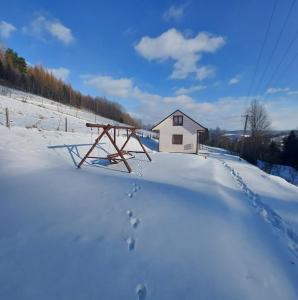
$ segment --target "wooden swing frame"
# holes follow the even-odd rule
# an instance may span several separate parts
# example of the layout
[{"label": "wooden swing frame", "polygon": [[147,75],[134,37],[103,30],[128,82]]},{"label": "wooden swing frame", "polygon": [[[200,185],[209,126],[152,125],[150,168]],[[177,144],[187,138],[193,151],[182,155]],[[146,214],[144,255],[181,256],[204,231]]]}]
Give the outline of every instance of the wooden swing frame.
[{"label": "wooden swing frame", "polygon": [[[112,163],[117,163],[123,161],[129,173],[133,172],[126,159],[123,155],[131,155],[130,159],[134,157],[131,153],[144,153],[147,157],[151,163],[152,160],[142,143],[139,137],[136,132],[137,129],[134,127],[123,126],[113,125],[107,124],[109,125],[98,124],[86,123],[86,126],[90,128],[102,128],[103,130],[101,134],[96,138],[94,143],[78,165],[78,168],[80,168],[86,159],[89,158],[108,159]],[[117,153],[112,154],[108,154],[107,157],[96,157],[90,156],[91,153],[100,141],[104,135],[106,135],[114,147]],[[121,148],[118,147],[116,143],[116,129],[125,129],[127,134],[127,138],[125,142]],[[124,150],[128,143],[131,137],[134,137],[139,143],[143,151],[126,151]],[[109,132],[112,128],[114,134],[113,139]]]}]

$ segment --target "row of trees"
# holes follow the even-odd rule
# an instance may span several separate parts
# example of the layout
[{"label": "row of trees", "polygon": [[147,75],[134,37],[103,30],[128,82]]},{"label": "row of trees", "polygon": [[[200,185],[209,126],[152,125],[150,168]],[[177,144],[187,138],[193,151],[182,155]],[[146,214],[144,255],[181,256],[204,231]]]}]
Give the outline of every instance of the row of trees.
[{"label": "row of trees", "polygon": [[259,101],[253,100],[245,113],[248,117],[248,135],[240,138],[232,138],[228,135],[225,135],[225,131],[218,128],[216,130],[210,131],[208,142],[209,145],[226,149],[234,153],[239,155],[251,163],[255,164],[259,161],[265,162],[269,169],[275,164],[289,165],[298,170],[298,135],[297,131],[292,131],[283,139],[282,143],[279,144],[272,139],[272,134],[270,130],[270,126],[271,124],[270,119],[263,105]]},{"label": "row of trees", "polygon": [[65,104],[93,112],[98,115],[123,123],[139,127],[141,126],[141,122],[133,118],[127,113],[123,109],[120,104],[113,102],[101,97],[94,97],[83,95],[79,92],[74,90],[70,85],[57,78],[40,65],[34,66],[28,66],[24,58],[19,56],[16,52],[11,49],[0,49],[0,84],[15,88],[41,96]]}]

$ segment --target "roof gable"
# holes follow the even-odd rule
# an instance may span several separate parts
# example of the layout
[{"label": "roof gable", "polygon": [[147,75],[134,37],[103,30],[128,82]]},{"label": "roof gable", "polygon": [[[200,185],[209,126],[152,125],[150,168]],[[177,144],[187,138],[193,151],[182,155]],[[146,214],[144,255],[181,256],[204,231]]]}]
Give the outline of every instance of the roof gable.
[{"label": "roof gable", "polygon": [[176,110],[167,116],[157,124],[150,129],[153,130],[158,126],[161,124],[167,119],[173,115],[178,112],[181,113],[181,114],[189,119],[199,127],[203,128],[204,131],[207,131],[208,129],[197,122],[187,115],[180,110],[178,109]]}]

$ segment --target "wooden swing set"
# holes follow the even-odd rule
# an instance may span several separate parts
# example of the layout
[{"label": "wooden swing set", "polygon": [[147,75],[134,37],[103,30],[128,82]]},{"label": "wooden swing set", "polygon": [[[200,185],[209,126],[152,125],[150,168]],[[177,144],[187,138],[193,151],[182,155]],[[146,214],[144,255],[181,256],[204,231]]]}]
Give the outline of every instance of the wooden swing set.
[{"label": "wooden swing set", "polygon": [[[129,159],[134,157],[132,153],[144,153],[147,157],[149,161],[152,161],[151,157],[150,157],[136,132],[137,129],[133,127],[113,125],[107,124],[109,125],[98,124],[86,123],[86,126],[92,129],[93,128],[104,129],[101,133],[96,139],[94,143],[78,165],[79,169],[87,158],[102,159],[107,159],[111,164],[115,164],[119,162],[123,161],[129,173],[133,171],[127,161]],[[91,153],[103,137],[105,135],[106,135],[114,147],[116,151],[116,153],[109,154],[105,157],[98,157],[90,156]],[[128,143],[131,137],[134,137],[139,143],[143,151],[130,151],[124,150]],[[116,129],[120,130],[121,129],[126,130],[126,141],[120,149],[116,143]],[[109,132],[113,128],[113,138]]]}]

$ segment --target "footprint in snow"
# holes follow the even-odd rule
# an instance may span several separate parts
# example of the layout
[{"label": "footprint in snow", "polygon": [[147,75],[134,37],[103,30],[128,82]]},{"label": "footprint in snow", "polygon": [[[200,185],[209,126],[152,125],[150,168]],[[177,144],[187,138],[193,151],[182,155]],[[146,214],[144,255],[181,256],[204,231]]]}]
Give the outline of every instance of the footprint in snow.
[{"label": "footprint in snow", "polygon": [[133,186],[132,191],[127,194],[128,197],[131,198],[132,198],[134,193],[136,193],[139,189],[140,191],[141,187],[134,183]]},{"label": "footprint in snow", "polygon": [[131,210],[127,210],[126,213],[129,218],[129,221],[131,225],[133,228],[137,228],[138,224],[139,226],[140,221],[141,220],[135,217],[133,217],[133,212]]},{"label": "footprint in snow", "polygon": [[137,299],[140,300],[144,300],[146,298],[147,290],[145,286],[146,285],[140,284],[139,283],[136,287],[136,291]]},{"label": "footprint in snow", "polygon": [[127,210],[126,213],[129,218],[131,218],[133,216],[133,212],[131,210]]},{"label": "footprint in snow", "polygon": [[134,238],[130,237],[129,236],[126,240],[127,246],[128,246],[128,250],[130,251],[134,250],[135,246],[135,242]]},{"label": "footprint in snow", "polygon": [[136,192],[141,189],[141,186],[140,186],[135,183],[133,185],[133,192]]},{"label": "footprint in snow", "polygon": [[138,224],[139,226],[140,220],[138,218],[132,217],[130,219],[130,223],[133,228],[137,228]]}]

